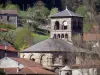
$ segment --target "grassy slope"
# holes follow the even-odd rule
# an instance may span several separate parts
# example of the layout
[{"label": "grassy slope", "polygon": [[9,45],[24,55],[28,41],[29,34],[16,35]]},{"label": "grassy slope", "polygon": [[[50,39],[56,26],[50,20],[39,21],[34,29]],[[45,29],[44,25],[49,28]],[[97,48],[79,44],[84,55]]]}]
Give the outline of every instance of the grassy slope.
[{"label": "grassy slope", "polygon": [[34,42],[37,43],[44,40],[49,38],[49,35],[42,35],[34,33],[32,33],[32,35],[34,38]]}]

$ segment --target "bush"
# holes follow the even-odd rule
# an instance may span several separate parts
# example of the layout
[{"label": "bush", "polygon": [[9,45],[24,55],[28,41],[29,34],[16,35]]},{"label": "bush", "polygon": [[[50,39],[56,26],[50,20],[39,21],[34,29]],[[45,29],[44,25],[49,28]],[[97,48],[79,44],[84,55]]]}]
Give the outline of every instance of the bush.
[{"label": "bush", "polygon": [[16,26],[11,24],[8,24],[0,23],[0,28],[4,28],[11,29],[16,29]]},{"label": "bush", "polygon": [[17,49],[19,49],[23,47],[25,45],[30,46],[33,42],[33,36],[32,36],[30,31],[26,28],[21,28],[16,30],[17,35],[16,35],[14,44]]}]

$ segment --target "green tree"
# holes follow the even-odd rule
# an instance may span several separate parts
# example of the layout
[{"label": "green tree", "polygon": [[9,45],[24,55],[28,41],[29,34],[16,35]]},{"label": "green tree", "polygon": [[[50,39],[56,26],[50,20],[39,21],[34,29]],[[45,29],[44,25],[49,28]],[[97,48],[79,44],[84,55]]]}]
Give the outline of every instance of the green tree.
[{"label": "green tree", "polygon": [[76,13],[80,14],[81,15],[84,17],[83,30],[85,32],[89,32],[90,28],[91,30],[92,25],[90,21],[90,20],[87,9],[86,9],[84,5],[82,5],[76,9]]},{"label": "green tree", "polygon": [[19,6],[16,4],[12,4],[12,2],[8,1],[8,3],[7,1],[4,9],[9,10],[19,10]]},{"label": "green tree", "polygon": [[16,29],[16,26],[12,24],[10,24],[0,23],[0,28],[12,29]]},{"label": "green tree", "polygon": [[42,25],[46,24],[46,22],[48,18],[48,16],[50,13],[48,9],[48,8],[45,7],[44,4],[40,3],[37,3],[33,6],[35,7],[30,8],[27,10],[28,16],[32,22],[31,25],[31,27],[36,28],[40,25]]},{"label": "green tree", "polygon": [[17,29],[16,32],[17,34],[15,38],[14,44],[17,49],[19,49],[23,47],[25,45],[30,46],[33,42],[33,38],[30,31],[26,28],[19,28],[21,29]]},{"label": "green tree", "polygon": [[54,7],[56,8],[52,8],[50,12],[50,16],[56,14],[58,12],[58,8]]}]

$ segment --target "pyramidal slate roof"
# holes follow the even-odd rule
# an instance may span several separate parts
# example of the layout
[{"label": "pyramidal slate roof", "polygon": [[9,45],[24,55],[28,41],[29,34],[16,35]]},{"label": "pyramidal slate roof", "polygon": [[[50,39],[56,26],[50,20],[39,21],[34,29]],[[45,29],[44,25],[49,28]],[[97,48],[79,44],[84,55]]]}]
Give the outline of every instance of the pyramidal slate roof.
[{"label": "pyramidal slate roof", "polygon": [[63,40],[59,39],[54,39],[48,38],[50,39],[45,40],[34,45],[22,51],[21,53],[33,53],[31,52],[36,53],[40,53],[38,52],[42,53],[45,52],[43,53],[47,52],[45,53],[54,52],[83,52],[87,51],[81,48],[78,48],[67,42]]},{"label": "pyramidal slate roof", "polygon": [[84,17],[78,14],[73,12],[73,11],[68,10],[66,6],[66,10],[64,10],[55,14],[55,15],[50,16],[51,18],[62,17]]}]

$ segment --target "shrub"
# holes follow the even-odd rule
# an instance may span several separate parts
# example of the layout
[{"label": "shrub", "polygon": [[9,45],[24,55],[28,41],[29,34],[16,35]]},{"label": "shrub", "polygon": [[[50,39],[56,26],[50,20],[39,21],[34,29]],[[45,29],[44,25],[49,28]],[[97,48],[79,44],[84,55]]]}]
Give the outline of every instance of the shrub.
[{"label": "shrub", "polygon": [[29,46],[30,45],[33,43],[33,36],[32,36],[30,31],[26,28],[21,28],[16,30],[17,35],[16,35],[14,44],[16,48],[20,49],[25,45]]},{"label": "shrub", "polygon": [[12,24],[8,24],[0,23],[0,28],[4,28],[11,29],[15,29],[16,27],[16,26]]}]

